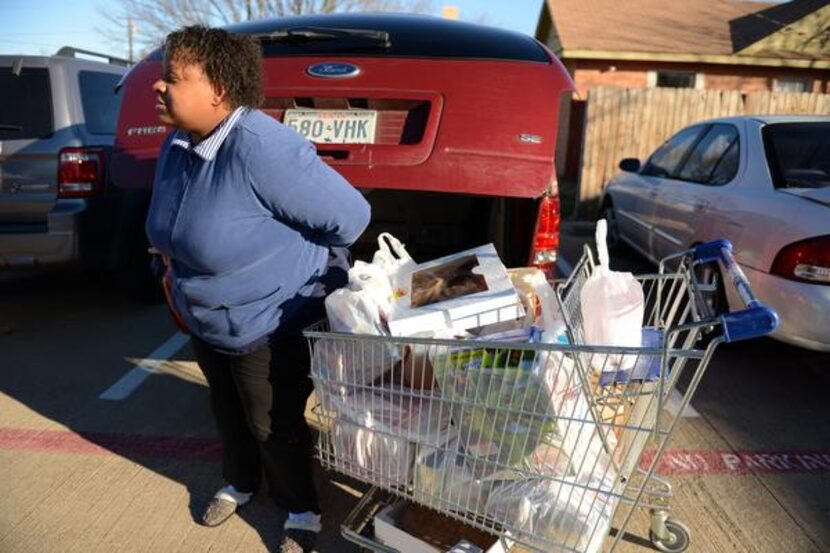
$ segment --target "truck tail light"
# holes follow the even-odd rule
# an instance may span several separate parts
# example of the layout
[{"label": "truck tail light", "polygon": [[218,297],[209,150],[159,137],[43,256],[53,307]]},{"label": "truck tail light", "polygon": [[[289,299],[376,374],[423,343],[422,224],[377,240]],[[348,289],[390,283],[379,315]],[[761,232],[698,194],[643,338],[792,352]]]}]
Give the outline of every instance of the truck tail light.
[{"label": "truck tail light", "polygon": [[777,255],[772,265],[771,273],[784,278],[797,281],[830,285],[830,235],[813,238],[797,242],[784,247]]},{"label": "truck tail light", "polygon": [[555,275],[555,266],[557,259],[559,247],[560,203],[558,195],[545,195],[540,200],[535,228],[533,236],[529,263],[543,270],[549,279],[553,279]]},{"label": "truck tail light", "polygon": [[58,198],[76,198],[87,197],[101,193],[104,189],[104,153],[102,149],[84,148],[63,148],[59,154],[58,191]]}]

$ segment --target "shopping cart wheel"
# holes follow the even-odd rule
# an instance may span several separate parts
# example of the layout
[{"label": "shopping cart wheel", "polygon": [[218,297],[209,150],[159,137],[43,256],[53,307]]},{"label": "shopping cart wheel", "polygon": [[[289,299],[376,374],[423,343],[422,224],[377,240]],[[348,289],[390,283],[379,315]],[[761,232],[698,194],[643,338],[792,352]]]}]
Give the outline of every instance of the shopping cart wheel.
[{"label": "shopping cart wheel", "polygon": [[658,537],[654,530],[650,530],[649,537],[654,546],[660,551],[668,553],[681,553],[687,550],[690,544],[690,533],[687,527],[682,523],[673,519],[669,518],[664,521],[666,538],[662,539]]}]

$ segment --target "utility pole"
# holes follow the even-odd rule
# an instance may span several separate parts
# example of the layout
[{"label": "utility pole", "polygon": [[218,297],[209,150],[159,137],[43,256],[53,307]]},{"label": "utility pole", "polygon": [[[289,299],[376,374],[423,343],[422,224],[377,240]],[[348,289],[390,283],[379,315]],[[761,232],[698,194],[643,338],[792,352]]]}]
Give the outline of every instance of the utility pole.
[{"label": "utility pole", "polygon": [[128,38],[128,44],[129,52],[128,59],[131,66],[133,62],[133,37],[136,31],[136,28],[131,16],[128,16],[127,30]]}]

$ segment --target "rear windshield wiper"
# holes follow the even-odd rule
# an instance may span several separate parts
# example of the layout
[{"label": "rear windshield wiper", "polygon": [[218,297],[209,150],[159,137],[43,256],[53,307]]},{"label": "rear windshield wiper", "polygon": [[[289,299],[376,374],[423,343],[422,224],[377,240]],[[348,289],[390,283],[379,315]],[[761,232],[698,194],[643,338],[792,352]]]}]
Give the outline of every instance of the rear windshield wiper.
[{"label": "rear windshield wiper", "polygon": [[319,27],[292,27],[265,34],[255,35],[260,40],[266,42],[304,42],[325,41],[339,39],[357,39],[371,41],[384,48],[389,48],[391,44],[389,33],[384,31],[365,29],[354,29]]},{"label": "rear windshield wiper", "polygon": [[14,125],[0,124],[0,131],[15,131],[19,132],[23,130],[23,126]]}]

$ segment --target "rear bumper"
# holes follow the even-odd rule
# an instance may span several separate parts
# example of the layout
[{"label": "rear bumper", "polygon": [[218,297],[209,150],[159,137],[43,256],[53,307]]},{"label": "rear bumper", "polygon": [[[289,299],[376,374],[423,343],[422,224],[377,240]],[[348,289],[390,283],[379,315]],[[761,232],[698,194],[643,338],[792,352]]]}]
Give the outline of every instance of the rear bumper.
[{"label": "rear bumper", "polygon": [[780,325],[773,337],[779,340],[796,346],[819,351],[830,351],[830,286],[810,284],[792,281],[749,268],[743,267],[755,293],[760,300],[777,311],[780,318]]},{"label": "rear bumper", "polygon": [[13,231],[4,231],[0,229],[0,268],[29,268],[43,266],[95,266],[109,254],[105,247],[111,236],[112,201],[107,197],[90,199],[71,199],[59,200],[49,214],[45,224],[18,228]]}]

